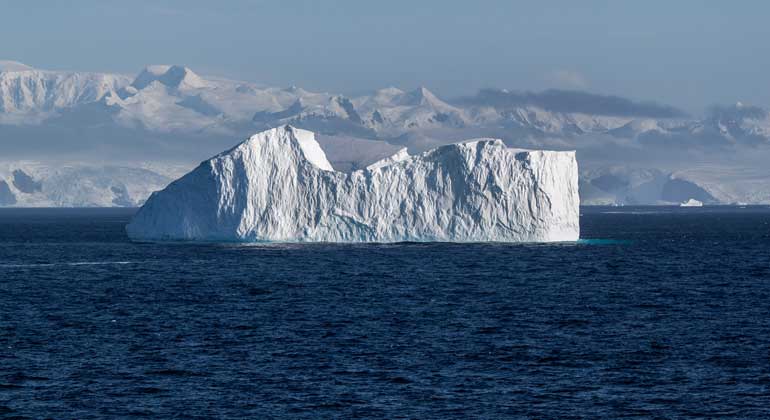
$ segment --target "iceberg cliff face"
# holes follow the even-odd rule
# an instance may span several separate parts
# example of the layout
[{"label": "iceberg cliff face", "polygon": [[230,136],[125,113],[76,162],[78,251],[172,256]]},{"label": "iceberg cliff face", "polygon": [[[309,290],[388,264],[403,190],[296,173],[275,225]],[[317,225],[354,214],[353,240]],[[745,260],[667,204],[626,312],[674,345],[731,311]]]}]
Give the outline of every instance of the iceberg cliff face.
[{"label": "iceberg cliff face", "polygon": [[138,240],[201,240],[250,242],[275,241],[371,242],[424,241],[481,241],[528,242],[573,241],[579,238],[578,170],[574,152],[527,151],[507,148],[500,140],[478,140],[440,147],[412,157],[402,150],[392,157],[351,173],[335,172],[311,132],[286,126],[257,134],[232,149],[214,157],[149,198],[127,227],[128,237]]}]

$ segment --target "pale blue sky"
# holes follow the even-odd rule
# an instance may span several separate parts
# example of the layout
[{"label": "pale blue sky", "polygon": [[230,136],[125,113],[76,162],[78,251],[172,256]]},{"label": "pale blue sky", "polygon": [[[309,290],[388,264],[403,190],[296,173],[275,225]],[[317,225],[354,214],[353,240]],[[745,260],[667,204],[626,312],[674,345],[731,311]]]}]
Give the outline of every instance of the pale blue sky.
[{"label": "pale blue sky", "polygon": [[308,1],[136,1],[85,0],[81,1],[0,0],[0,59],[13,59],[39,68],[114,71],[136,74],[147,63],[185,64],[201,74],[212,74],[281,86],[294,84],[311,89],[355,93],[390,85],[408,88],[423,85],[446,97],[469,93],[483,87],[536,90],[552,87],[580,89],[672,104],[696,112],[709,104],[742,101],[770,107],[770,24],[770,2],[762,1],[522,1],[484,0],[468,1],[366,0]]}]

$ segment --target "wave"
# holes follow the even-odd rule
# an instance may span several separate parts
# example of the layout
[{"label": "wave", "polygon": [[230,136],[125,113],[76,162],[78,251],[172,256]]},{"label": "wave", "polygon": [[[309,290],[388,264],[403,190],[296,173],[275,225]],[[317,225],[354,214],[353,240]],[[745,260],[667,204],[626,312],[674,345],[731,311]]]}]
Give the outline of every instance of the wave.
[{"label": "wave", "polygon": [[110,265],[123,265],[134,264],[137,262],[127,261],[85,261],[83,262],[74,262],[52,263],[41,263],[19,264],[0,264],[0,268],[38,268],[62,266],[87,266]]}]

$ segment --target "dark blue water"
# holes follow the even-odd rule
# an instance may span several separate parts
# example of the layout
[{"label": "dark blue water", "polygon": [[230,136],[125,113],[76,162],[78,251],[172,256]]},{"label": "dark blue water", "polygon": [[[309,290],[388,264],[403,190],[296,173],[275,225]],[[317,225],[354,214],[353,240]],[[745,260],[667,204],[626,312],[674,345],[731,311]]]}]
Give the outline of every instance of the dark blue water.
[{"label": "dark blue water", "polygon": [[453,244],[228,246],[209,244],[136,244],[127,241],[123,228],[131,213],[119,210],[0,210],[0,416],[23,418],[367,418],[622,418],[720,417],[757,419],[770,417],[770,211],[766,208],[652,208],[622,209],[583,209],[583,233],[584,243],[551,245]]}]

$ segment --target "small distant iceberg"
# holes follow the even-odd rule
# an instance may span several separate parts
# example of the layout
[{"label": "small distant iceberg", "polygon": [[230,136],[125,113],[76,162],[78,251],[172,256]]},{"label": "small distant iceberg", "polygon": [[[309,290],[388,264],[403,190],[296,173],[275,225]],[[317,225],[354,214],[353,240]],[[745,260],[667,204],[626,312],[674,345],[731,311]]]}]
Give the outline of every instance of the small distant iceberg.
[{"label": "small distant iceberg", "polygon": [[391,242],[414,241],[477,242],[547,242],[578,241],[579,235],[578,168],[574,152],[534,151],[508,148],[501,140],[481,139],[443,146],[417,155],[410,155],[403,150],[362,170],[346,173],[335,171],[312,132],[286,126],[259,133],[233,148],[204,162],[191,172],[151,196],[126,228],[130,238],[137,240],[182,240],[248,242]]},{"label": "small distant iceberg", "polygon": [[680,207],[702,207],[704,204],[700,201],[692,198],[680,204]]}]

